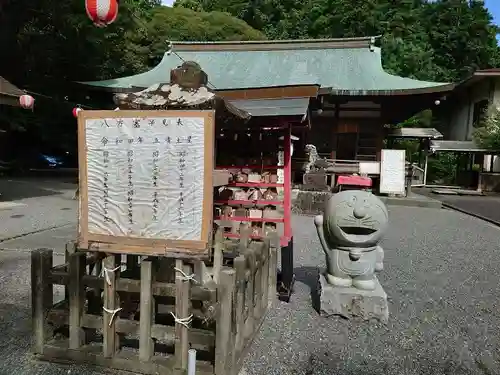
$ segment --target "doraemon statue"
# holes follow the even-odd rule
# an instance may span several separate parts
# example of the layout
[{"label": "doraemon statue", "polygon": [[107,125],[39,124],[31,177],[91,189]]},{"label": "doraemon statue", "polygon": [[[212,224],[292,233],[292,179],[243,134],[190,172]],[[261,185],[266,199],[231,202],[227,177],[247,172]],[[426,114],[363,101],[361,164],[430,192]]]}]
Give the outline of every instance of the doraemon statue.
[{"label": "doraemon statue", "polygon": [[369,192],[360,190],[347,190],[333,195],[327,202],[323,215],[318,215],[314,219],[320,241],[326,255],[327,271],[326,278],[331,285],[345,287],[354,287],[361,290],[374,290],[376,286],[375,273],[383,269],[383,261],[384,251],[378,244],[387,228],[388,220],[388,211],[383,202],[376,196]]}]

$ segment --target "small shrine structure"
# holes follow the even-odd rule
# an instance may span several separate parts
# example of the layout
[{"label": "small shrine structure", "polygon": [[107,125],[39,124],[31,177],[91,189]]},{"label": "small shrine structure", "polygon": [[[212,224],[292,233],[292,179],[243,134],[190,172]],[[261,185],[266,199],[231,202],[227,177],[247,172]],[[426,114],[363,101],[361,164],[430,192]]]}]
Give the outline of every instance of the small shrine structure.
[{"label": "small shrine structure", "polygon": [[[145,374],[185,374],[189,371],[207,375],[233,375],[239,372],[246,354],[265,317],[268,306],[276,299],[277,271],[277,252],[280,241],[278,228],[269,228],[253,236],[251,226],[244,226],[230,236],[225,233],[224,215],[214,209],[219,187],[237,186],[227,168],[215,170],[215,130],[229,126],[241,126],[246,134],[250,116],[247,112],[236,108],[206,87],[207,76],[196,63],[187,62],[172,71],[170,83],[159,83],[137,93],[121,93],[114,97],[120,109],[105,111],[82,111],[78,113],[80,171],[80,200],[78,239],[68,246],[64,265],[53,266],[52,250],[32,251],[32,284],[34,351],[39,359],[85,363]],[[54,304],[53,285],[64,285],[64,298]],[[254,220],[264,223],[285,222],[273,216]],[[190,349],[196,349],[196,362],[188,361]],[[240,206],[257,204],[248,198]],[[229,198],[224,206],[232,208]],[[248,217],[238,221],[252,222]]]},{"label": "small shrine structure", "polygon": [[[319,157],[329,159],[337,164],[336,174],[359,172],[359,162],[380,162],[386,134],[384,126],[400,122],[425,109],[434,107],[438,101],[444,101],[446,96],[456,86],[451,83],[422,81],[390,74],[384,71],[381,60],[381,49],[375,45],[378,37],[355,38],[307,40],[288,40],[225,42],[173,42],[157,67],[141,74],[104,81],[82,82],[88,89],[107,92],[128,92],[146,88],[157,82],[163,71],[176,67],[184,61],[196,61],[207,73],[210,78],[209,87],[237,107],[248,109],[252,115],[259,111],[271,112],[280,117],[298,113],[307,114],[309,125],[293,131],[296,138],[292,176],[296,176],[294,182],[302,183],[303,164],[307,162],[306,145],[314,145]],[[373,172],[374,188],[378,186],[379,175]],[[342,161],[349,161],[348,166]]]}]

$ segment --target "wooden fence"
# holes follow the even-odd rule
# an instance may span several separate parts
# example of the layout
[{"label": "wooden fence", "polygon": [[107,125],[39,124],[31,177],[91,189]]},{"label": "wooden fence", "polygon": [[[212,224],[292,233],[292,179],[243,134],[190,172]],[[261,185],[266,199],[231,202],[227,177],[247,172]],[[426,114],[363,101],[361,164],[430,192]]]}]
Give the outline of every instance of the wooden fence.
[{"label": "wooden fence", "polygon": [[[124,265],[121,255],[74,253],[68,252],[65,265],[53,266],[53,252],[49,248],[32,251],[32,309],[34,338],[33,349],[38,358],[48,361],[86,363],[145,374],[186,374],[189,348],[197,349],[196,374],[237,375],[242,365],[243,359],[262,323],[269,305],[276,296],[277,242],[267,239],[263,242],[254,242],[240,246],[237,256],[228,260],[211,280],[202,282],[199,264],[176,259],[128,256]],[[53,285],[64,285],[64,297],[60,302],[54,303]]]}]

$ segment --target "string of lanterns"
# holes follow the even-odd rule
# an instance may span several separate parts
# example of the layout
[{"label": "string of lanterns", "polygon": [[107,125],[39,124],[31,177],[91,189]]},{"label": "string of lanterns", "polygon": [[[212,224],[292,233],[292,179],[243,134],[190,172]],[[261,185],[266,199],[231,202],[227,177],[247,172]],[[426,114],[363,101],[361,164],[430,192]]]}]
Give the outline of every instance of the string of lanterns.
[{"label": "string of lanterns", "polygon": [[[35,100],[34,96],[38,96],[53,100],[60,101],[53,97],[38,93],[26,90],[24,94],[19,97],[19,106],[24,109],[29,109],[33,110],[34,108]],[[77,106],[73,108],[72,112],[74,117],[77,117],[78,112],[82,111],[84,109],[81,107],[85,107],[89,109],[96,109],[86,105],[84,105],[73,103]],[[65,101],[68,101],[68,97],[65,97]],[[69,105],[72,102],[68,102]]]},{"label": "string of lanterns", "polygon": [[34,107],[35,99],[30,95],[26,94],[19,96],[19,105],[24,109],[33,109]]},{"label": "string of lanterns", "polygon": [[[111,24],[117,19],[118,13],[119,0],[85,0],[85,7],[87,15],[94,25],[101,28],[105,27]],[[76,106],[78,107],[73,108],[72,113],[74,118],[78,118],[78,116],[83,110],[80,106]],[[114,109],[119,111],[119,108]]]},{"label": "string of lanterns", "polygon": [[[87,15],[94,25],[101,28],[105,27],[113,23],[117,19],[118,13],[119,0],[85,0],[85,7]],[[27,93],[19,97],[19,104],[21,108],[34,110],[35,98]],[[83,110],[79,104],[77,107],[73,108],[72,113],[75,118],[77,118],[79,113]],[[119,111],[119,108],[114,109]]]},{"label": "string of lanterns", "polygon": [[[35,102],[35,98],[27,93],[22,95],[19,98],[19,104],[21,108],[25,109],[29,109],[33,110]],[[85,105],[85,106],[78,104],[72,109],[72,113],[73,117],[78,118],[78,114],[84,110],[82,106],[87,108],[90,109],[96,109]],[[55,98],[45,95],[37,93],[31,92],[29,92],[37,96],[41,96],[50,99],[56,100]],[[120,110],[118,106],[117,108],[113,109],[116,111]],[[66,101],[68,100],[67,96],[66,98],[65,97]]]},{"label": "string of lanterns", "polygon": [[82,109],[81,107],[74,107],[72,111],[73,117],[77,118],[79,113],[80,111],[81,113]]},{"label": "string of lanterns", "polygon": [[85,0],[85,4],[86,12],[89,18],[94,24],[96,26],[102,28],[108,26],[116,20],[118,13],[119,0]]}]

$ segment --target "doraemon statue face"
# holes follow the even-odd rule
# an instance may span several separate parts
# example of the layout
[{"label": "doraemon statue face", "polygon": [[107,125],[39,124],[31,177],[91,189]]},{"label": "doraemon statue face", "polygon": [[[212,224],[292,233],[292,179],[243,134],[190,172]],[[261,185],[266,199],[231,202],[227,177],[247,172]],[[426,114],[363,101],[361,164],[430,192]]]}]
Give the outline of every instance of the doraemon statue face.
[{"label": "doraemon statue face", "polygon": [[332,196],[327,203],[323,217],[323,228],[326,242],[332,247],[339,246],[364,248],[375,246],[380,240],[385,231],[388,221],[388,212],[383,202],[376,196],[369,192],[358,190],[351,190],[338,193]]}]

